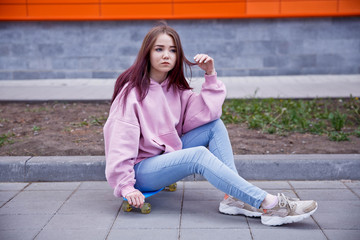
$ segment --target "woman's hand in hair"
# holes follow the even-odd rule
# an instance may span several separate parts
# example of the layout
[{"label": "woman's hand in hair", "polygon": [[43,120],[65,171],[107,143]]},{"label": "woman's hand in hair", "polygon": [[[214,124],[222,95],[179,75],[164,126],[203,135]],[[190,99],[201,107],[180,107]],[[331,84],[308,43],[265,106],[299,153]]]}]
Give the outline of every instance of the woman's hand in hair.
[{"label": "woman's hand in hair", "polygon": [[143,206],[145,199],[144,195],[138,190],[134,190],[136,191],[130,193],[125,196],[129,203],[131,205],[137,208],[141,208]]},{"label": "woman's hand in hair", "polygon": [[212,75],[216,74],[215,68],[214,65],[214,59],[209,56],[205,54],[197,54],[194,58],[195,62],[197,63],[199,67],[205,71],[207,75]]}]

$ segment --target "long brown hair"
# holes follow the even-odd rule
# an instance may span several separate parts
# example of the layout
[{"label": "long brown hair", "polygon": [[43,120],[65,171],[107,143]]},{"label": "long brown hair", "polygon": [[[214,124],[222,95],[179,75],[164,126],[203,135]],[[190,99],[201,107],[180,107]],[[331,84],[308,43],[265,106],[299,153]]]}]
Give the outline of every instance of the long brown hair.
[{"label": "long brown hair", "polygon": [[174,86],[181,90],[191,89],[185,78],[184,69],[189,68],[191,74],[191,66],[196,65],[195,63],[191,63],[184,55],[179,35],[174,29],[168,26],[165,22],[161,22],[160,25],[153,27],[147,34],[144,39],[134,64],[120,75],[116,81],[112,98],[111,103],[115,100],[117,96],[123,89],[125,87],[121,97],[124,97],[124,106],[125,108],[126,99],[132,88],[136,88],[140,94],[140,101],[142,101],[146,96],[148,92],[150,84],[150,52],[157,38],[160,34],[164,33],[173,38],[176,49],[176,62],[174,68],[168,72],[169,83],[167,89]]}]

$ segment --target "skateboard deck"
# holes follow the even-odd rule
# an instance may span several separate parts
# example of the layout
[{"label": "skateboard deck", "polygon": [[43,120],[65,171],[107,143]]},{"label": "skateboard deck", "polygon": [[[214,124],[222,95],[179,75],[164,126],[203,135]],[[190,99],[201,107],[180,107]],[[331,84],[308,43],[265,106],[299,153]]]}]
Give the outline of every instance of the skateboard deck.
[{"label": "skateboard deck", "polygon": [[[168,186],[155,191],[147,192],[142,192],[143,196],[144,194],[145,199],[158,193],[163,190],[171,191],[176,191],[177,185],[176,183],[175,183]],[[132,211],[134,207],[130,205],[125,197],[123,197],[123,203],[122,207],[123,211],[128,212]],[[140,209],[142,214],[147,214],[151,212],[151,204],[146,202],[145,202],[142,208]]]}]

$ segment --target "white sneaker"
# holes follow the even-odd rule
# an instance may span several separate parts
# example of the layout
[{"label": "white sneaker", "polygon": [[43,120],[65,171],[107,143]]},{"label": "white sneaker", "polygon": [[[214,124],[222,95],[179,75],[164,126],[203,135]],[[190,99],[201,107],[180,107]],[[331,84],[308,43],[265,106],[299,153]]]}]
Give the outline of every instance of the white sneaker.
[{"label": "white sneaker", "polygon": [[244,215],[248,217],[259,217],[262,215],[263,211],[261,210],[251,206],[233,197],[229,196],[228,198],[220,202],[219,211],[222,213],[232,215]]},{"label": "white sneaker", "polygon": [[308,201],[302,201],[298,199],[294,199],[287,197],[282,193],[277,196],[279,201],[277,205],[271,209],[264,209],[264,213],[262,214],[261,219],[262,224],[272,226],[281,225],[289,223],[296,222],[300,221],[308,217],[314,213],[317,209],[317,202],[312,200]]}]

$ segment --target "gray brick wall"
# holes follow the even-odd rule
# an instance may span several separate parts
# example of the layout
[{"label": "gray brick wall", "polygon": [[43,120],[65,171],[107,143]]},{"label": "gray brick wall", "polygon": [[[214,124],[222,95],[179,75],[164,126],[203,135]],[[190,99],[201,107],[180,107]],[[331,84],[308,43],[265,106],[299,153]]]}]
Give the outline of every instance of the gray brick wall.
[{"label": "gray brick wall", "polygon": [[[360,17],[347,17],[345,18],[300,18],[278,19],[240,19],[218,20],[194,20],[168,21],[169,25],[175,28],[180,34],[186,56],[190,59],[198,52],[208,53],[215,58],[218,74],[224,76],[248,76],[281,75],[318,74],[360,74]],[[33,79],[56,78],[114,78],[131,65],[135,58],[144,36],[156,21],[76,21],[74,22],[0,22],[0,79]],[[193,76],[197,76],[202,73],[194,67]]]}]

